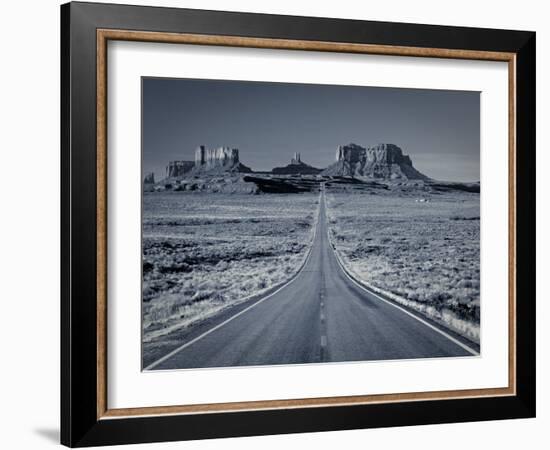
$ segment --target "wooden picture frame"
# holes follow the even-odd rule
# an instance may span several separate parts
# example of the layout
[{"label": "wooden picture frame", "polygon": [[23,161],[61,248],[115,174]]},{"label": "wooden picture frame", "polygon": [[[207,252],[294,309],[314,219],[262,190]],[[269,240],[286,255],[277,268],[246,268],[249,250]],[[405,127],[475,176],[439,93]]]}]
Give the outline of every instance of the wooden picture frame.
[{"label": "wooden picture frame", "polygon": [[[529,32],[359,21],[86,3],[76,2],[61,6],[61,202],[62,206],[61,253],[61,392],[61,442],[69,446],[84,446],[302,432],[530,417],[535,414],[535,33]],[[509,69],[509,339],[509,382],[506,388],[259,401],[121,409],[109,409],[107,402],[107,308],[106,304],[107,246],[107,124],[106,109],[107,87],[107,43],[116,40],[332,52],[505,61]]]}]

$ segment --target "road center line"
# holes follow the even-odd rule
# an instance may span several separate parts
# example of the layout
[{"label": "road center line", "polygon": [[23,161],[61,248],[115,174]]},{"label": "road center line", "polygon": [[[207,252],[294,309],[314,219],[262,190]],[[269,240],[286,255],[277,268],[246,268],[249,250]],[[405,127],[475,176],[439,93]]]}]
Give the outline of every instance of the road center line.
[{"label": "road center line", "polygon": [[183,344],[156,361],[143,368],[143,371],[151,370],[163,362],[167,360],[191,345],[202,339],[213,332],[222,327],[266,300],[270,298],[295,281],[308,265],[317,237],[317,229],[320,223],[319,219],[321,212],[321,193],[320,195],[320,202],[317,219],[315,226],[314,234],[311,247],[310,248],[306,260],[303,265],[293,278],[272,293],[264,297],[217,325],[201,334],[195,338]]}]

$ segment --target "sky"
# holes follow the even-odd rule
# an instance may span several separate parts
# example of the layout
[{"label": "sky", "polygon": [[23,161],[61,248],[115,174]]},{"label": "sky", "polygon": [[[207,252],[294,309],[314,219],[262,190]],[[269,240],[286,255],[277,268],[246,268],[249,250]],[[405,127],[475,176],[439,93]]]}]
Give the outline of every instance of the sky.
[{"label": "sky", "polygon": [[143,173],[154,172],[157,181],[165,177],[165,167],[171,160],[194,160],[194,151],[199,144],[211,148],[226,146],[239,149],[240,161],[254,170],[265,171],[288,164],[294,152],[299,152],[303,162],[322,169],[333,163],[338,145],[353,143],[366,147],[380,143],[392,143],[402,148],[419,171],[434,179],[450,181],[478,181],[480,177],[480,94],[475,92],[330,85],[187,79],[148,78],[142,78],[142,131]]}]

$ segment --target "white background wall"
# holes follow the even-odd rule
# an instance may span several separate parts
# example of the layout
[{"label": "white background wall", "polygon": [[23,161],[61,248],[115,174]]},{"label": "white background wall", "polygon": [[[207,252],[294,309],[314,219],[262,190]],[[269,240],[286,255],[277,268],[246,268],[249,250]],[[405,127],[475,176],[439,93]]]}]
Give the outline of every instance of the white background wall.
[{"label": "white background wall", "polygon": [[[7,2],[2,5],[0,92],[0,212],[0,350],[0,447],[38,449],[55,446],[58,440],[59,404],[59,103],[59,0],[28,0]],[[548,448],[550,420],[549,357],[550,328],[544,323],[549,311],[547,290],[542,286],[550,271],[545,254],[549,249],[549,189],[544,170],[550,166],[548,121],[549,80],[550,28],[544,2],[534,0],[489,2],[465,0],[458,2],[390,0],[373,2],[340,1],[272,0],[260,2],[249,0],[144,1],[134,0],[130,3],[198,8],[375,20],[533,30],[537,32],[537,168],[538,199],[537,205],[538,347],[538,419],[293,435],[231,439],[196,442],[143,445],[138,448],[232,449],[285,448],[369,448],[447,449],[482,448],[515,449],[527,446],[531,449]]]}]

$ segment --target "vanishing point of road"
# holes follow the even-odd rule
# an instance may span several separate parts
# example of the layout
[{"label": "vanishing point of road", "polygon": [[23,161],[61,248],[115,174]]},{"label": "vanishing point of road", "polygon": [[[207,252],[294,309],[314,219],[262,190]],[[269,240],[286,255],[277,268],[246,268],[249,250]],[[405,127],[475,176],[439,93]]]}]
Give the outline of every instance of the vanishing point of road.
[{"label": "vanishing point of road", "polygon": [[246,306],[225,313],[222,320],[197,334],[188,337],[165,355],[147,364],[145,370],[312,363],[468,356],[477,356],[478,352],[468,343],[413,313],[371,292],[351,278],[340,264],[328,237],[324,186],[321,186],[319,211],[314,238],[307,261],[295,278],[278,290]]}]

